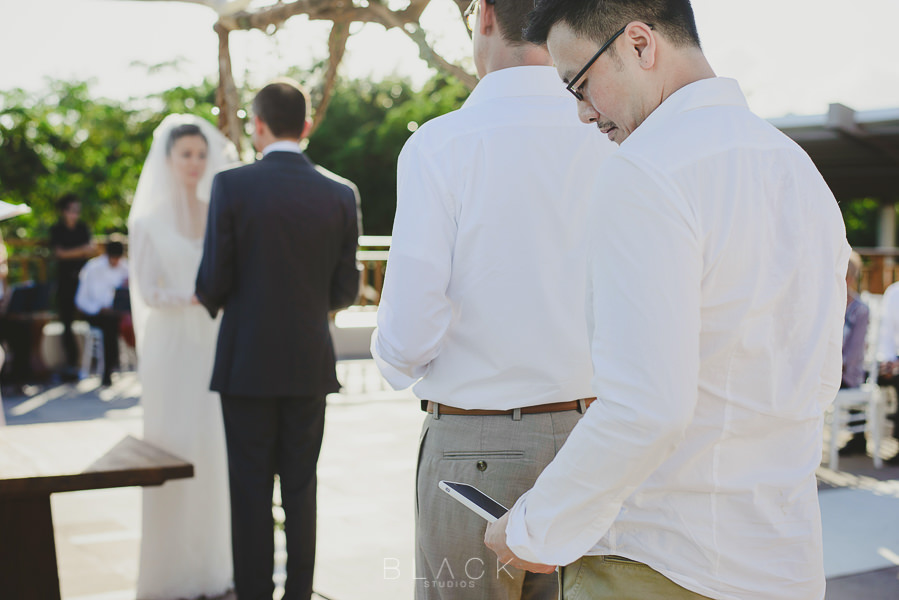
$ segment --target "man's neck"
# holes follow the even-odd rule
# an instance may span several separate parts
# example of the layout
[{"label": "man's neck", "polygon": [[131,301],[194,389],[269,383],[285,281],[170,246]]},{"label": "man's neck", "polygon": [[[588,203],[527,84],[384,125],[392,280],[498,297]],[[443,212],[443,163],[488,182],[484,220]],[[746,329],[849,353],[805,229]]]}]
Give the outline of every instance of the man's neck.
[{"label": "man's neck", "polygon": [[704,79],[715,78],[716,74],[701,51],[697,48],[673,54],[673,60],[667,60],[668,64],[661,70],[668,73],[662,87],[661,96],[662,102],[675,92],[688,85]]},{"label": "man's neck", "polygon": [[545,48],[531,44],[514,45],[504,45],[497,48],[488,56],[485,67],[486,74],[508,68],[526,66],[552,66],[552,60]]}]

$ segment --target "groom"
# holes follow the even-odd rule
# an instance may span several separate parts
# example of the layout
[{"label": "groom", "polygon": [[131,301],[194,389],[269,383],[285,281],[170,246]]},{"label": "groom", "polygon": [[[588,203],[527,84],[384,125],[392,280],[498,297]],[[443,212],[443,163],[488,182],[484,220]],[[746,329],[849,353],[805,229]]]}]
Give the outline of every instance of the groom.
[{"label": "groom", "polygon": [[278,473],[286,519],[287,571],[284,600],[309,599],[312,593],[316,523],[316,465],[322,441],[326,394],[339,390],[327,312],[350,305],[358,295],[359,274],[355,257],[358,236],[357,193],[353,185],[315,167],[300,150],[298,143],[307,135],[312,121],[307,119],[308,95],[292,80],[280,79],[264,87],[253,100],[254,147],[264,155],[258,162],[219,173],[213,181],[204,251],[196,283],[196,296],[213,317],[224,308],[210,389],[221,394],[229,466],[235,587],[239,600],[272,600],[274,553],[272,503],[274,475]]}]

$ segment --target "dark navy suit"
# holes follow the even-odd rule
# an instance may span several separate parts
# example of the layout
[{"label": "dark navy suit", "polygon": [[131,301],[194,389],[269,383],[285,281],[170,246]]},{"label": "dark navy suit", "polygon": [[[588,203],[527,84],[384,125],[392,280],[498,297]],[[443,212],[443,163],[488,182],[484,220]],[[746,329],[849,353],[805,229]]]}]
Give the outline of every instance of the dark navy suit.
[{"label": "dark navy suit", "polygon": [[359,230],[356,186],[314,166],[303,154],[275,150],[257,162],[220,173],[214,178],[203,256],[196,283],[197,296],[213,317],[224,308],[210,389],[221,393],[230,474],[235,585],[239,600],[272,600],[274,548],[271,504],[274,475],[279,474],[287,537],[287,579],[284,599],[310,598],[315,554],[316,468],[324,425],[325,394],[339,390],[327,312],[350,305],[358,295],[359,273],[355,257]]}]

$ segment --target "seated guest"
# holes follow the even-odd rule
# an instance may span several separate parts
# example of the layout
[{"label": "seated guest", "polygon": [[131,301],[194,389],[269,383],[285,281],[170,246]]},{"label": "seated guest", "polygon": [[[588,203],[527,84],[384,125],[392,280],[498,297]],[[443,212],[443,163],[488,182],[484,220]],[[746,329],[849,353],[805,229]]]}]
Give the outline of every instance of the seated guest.
[{"label": "seated guest", "polygon": [[852,252],[847,271],[847,305],[844,324],[842,351],[842,388],[852,388],[859,387],[865,380],[865,373],[863,364],[866,348],[865,342],[868,329],[869,317],[869,310],[866,304],[861,301],[858,292],[858,280],[861,270],[862,261],[858,253]]},{"label": "seated guest", "polygon": [[[847,305],[844,323],[842,349],[842,373],[841,388],[857,388],[864,382],[866,375],[863,364],[866,347],[865,343],[869,320],[869,310],[859,297],[857,289],[862,263],[860,255],[852,251],[847,270]],[[865,432],[856,432],[852,438],[840,451],[840,455],[864,454],[866,450]]]},{"label": "seated guest", "polygon": [[75,301],[77,308],[83,313],[90,324],[103,332],[104,366],[102,385],[106,386],[111,385],[111,371],[118,366],[119,345],[118,340],[122,313],[113,309],[116,290],[126,284],[128,277],[128,264],[123,258],[124,249],[122,243],[117,241],[106,243],[105,254],[90,260],[81,271]]},{"label": "seated guest", "polygon": [[[881,304],[881,311],[878,341],[878,358],[880,365],[878,383],[881,387],[890,386],[895,388],[899,387],[899,359],[897,349],[899,345],[899,283],[893,283],[884,292]],[[899,438],[899,411],[890,417],[893,421],[893,435]],[[893,458],[883,461],[890,465],[895,466],[899,465],[899,452]]]}]

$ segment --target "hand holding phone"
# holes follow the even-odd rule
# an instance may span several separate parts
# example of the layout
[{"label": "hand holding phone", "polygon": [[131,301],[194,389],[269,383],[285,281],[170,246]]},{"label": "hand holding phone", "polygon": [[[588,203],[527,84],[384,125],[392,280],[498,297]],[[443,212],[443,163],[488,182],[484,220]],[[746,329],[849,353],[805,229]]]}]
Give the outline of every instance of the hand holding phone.
[{"label": "hand holding phone", "polygon": [[442,480],[437,484],[440,488],[461,503],[492,524],[509,510],[473,486],[461,483]]}]

